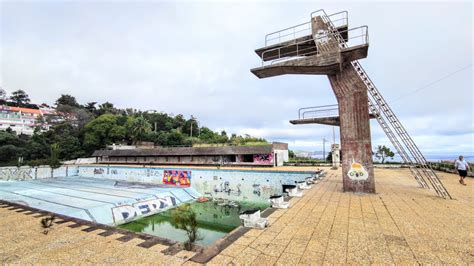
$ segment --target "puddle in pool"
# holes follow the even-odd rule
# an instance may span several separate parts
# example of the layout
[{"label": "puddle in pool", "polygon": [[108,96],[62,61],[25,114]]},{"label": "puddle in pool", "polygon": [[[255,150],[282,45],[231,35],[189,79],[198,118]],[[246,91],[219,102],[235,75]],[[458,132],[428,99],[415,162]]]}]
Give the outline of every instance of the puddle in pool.
[{"label": "puddle in pool", "polygon": [[[266,204],[259,203],[237,202],[238,207],[232,207],[228,205],[224,206],[220,206],[215,200],[202,203],[196,202],[189,204],[196,214],[198,222],[198,228],[199,235],[202,239],[196,242],[198,244],[202,246],[207,246],[215,242],[240,225],[239,213],[246,210],[258,208],[262,210],[269,206]],[[172,225],[171,210],[167,211],[119,226],[120,227],[131,231],[147,233],[148,234],[183,242],[187,239],[185,231],[176,228]]]}]

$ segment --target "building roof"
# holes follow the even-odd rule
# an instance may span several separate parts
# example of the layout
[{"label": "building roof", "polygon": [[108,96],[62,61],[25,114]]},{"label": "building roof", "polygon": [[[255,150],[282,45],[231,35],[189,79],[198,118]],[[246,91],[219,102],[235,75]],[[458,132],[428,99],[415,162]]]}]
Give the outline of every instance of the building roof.
[{"label": "building roof", "polygon": [[37,109],[28,108],[18,107],[2,105],[0,106],[0,110],[5,110],[14,112],[18,112],[34,114],[42,114],[41,110]]},{"label": "building roof", "polygon": [[268,154],[273,152],[273,147],[272,143],[267,145],[247,146],[231,146],[209,147],[158,147],[151,149],[134,149],[112,150],[97,150],[91,155],[95,157],[106,156],[154,156],[189,156],[206,155],[210,156],[223,155],[235,155]]}]

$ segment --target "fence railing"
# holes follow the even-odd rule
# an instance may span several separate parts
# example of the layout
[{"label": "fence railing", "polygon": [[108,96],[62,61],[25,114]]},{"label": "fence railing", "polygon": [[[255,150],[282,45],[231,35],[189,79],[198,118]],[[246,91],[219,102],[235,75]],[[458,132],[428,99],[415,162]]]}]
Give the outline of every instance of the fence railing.
[{"label": "fence railing", "polygon": [[300,108],[298,111],[298,118],[301,119],[317,118],[326,117],[335,117],[339,116],[338,107],[337,103],[332,105],[328,105],[309,107]]},{"label": "fence railing", "polygon": [[[315,43],[326,43],[335,37],[329,32],[325,31],[312,38],[314,39],[307,39],[294,43],[289,44],[264,51],[261,56],[262,60],[262,66],[266,66],[286,61],[300,58],[304,56],[311,56],[319,53]],[[341,34],[347,34],[348,38],[347,43],[347,48],[368,44],[369,39],[368,34],[368,26],[361,26],[343,31],[341,31]]]},{"label": "fence railing", "polygon": [[[279,43],[296,39],[300,37],[307,36],[312,34],[311,27],[311,20],[308,22],[302,23],[294,26],[270,33],[265,36],[265,46],[267,46]],[[332,14],[326,16],[330,17],[333,22],[338,27],[348,26],[348,11],[343,11]],[[313,13],[319,12],[315,11],[315,12],[311,13],[311,18],[313,17]]]}]

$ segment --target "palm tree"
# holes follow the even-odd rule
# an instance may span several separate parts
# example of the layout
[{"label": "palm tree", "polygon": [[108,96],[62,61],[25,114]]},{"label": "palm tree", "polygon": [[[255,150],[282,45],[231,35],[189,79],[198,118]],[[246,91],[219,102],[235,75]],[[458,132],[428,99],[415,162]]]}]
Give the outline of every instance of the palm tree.
[{"label": "palm tree", "polygon": [[151,125],[142,115],[136,118],[133,123],[132,132],[132,137],[134,142],[140,141],[144,139],[143,138],[151,129]]}]

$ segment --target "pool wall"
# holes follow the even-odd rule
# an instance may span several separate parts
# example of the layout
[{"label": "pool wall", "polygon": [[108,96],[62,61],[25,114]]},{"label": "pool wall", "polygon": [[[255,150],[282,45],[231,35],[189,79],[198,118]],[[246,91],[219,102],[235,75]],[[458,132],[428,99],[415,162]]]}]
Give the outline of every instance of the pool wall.
[{"label": "pool wall", "polygon": [[195,189],[200,193],[206,196],[234,200],[267,203],[270,196],[276,194],[280,194],[283,192],[282,185],[294,185],[296,181],[301,181],[314,173],[309,171],[305,172],[298,172],[263,170],[259,171],[249,170],[215,169],[173,168],[153,168],[118,166],[79,166],[78,175],[83,177],[102,178],[112,179],[133,182],[143,182],[148,183],[163,184],[166,169],[167,170],[182,172],[186,172],[190,179],[191,187]]},{"label": "pool wall", "polygon": [[79,166],[62,166],[58,168],[54,169],[48,166],[39,166],[37,167],[23,166],[21,167],[0,167],[0,180],[7,180],[18,181],[40,179],[58,177],[77,176],[79,172]]},{"label": "pool wall", "polygon": [[309,171],[305,172],[273,171],[274,170],[249,170],[215,169],[175,168],[163,168],[116,166],[64,166],[54,169],[46,166],[34,167],[25,167],[0,167],[0,180],[30,180],[59,177],[76,176],[96,178],[102,178],[132,182],[136,182],[160,184],[164,184],[166,170],[179,174],[186,173],[186,178],[190,179],[191,187],[206,196],[240,201],[261,202],[259,203],[268,202],[269,196],[282,193],[282,185],[288,185],[295,184],[295,181],[301,181],[313,173]]}]

